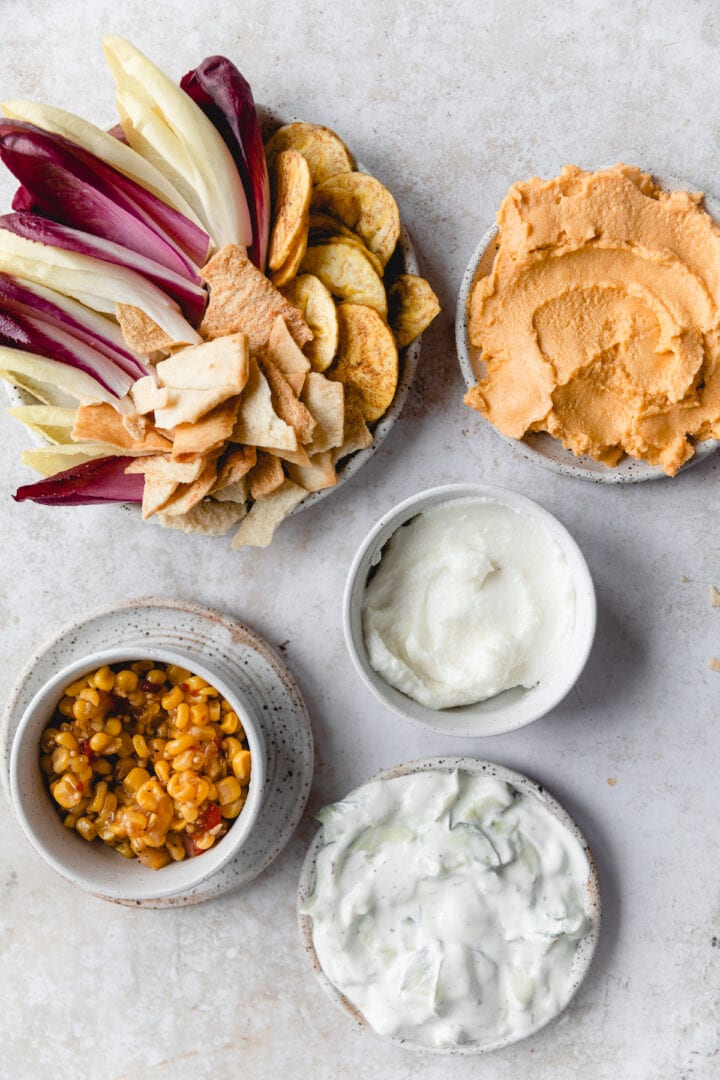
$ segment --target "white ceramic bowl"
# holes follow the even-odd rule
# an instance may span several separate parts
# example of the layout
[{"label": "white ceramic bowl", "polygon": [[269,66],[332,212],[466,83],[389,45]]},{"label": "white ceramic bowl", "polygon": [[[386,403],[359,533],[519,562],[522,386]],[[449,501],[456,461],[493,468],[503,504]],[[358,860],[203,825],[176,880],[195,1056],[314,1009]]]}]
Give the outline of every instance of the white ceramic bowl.
[{"label": "white ceramic bowl", "polygon": [[[405,1040],[382,1036],[386,1040],[415,1051],[451,1056],[466,1056],[494,1051],[532,1035],[555,1019],[569,1004],[589,970],[598,942],[602,912],[597,867],[592,853],[581,831],[567,812],[541,785],[521,774],[497,764],[468,757],[448,757],[421,760],[402,764],[385,771],[372,779],[385,780],[418,772],[459,770],[494,777],[511,785],[523,794],[539,800],[575,838],[583,848],[591,870],[585,889],[585,905],[590,925],[587,934],[579,944],[573,964],[571,982],[567,997],[558,1010],[518,1038],[510,1036],[493,1042],[469,1042],[447,1047],[434,1047]],[[369,1031],[367,1020],[328,979],[321,966],[313,942],[312,917],[303,913],[302,909],[314,890],[317,857],[323,845],[323,829],[319,828],[308,850],[301,871],[298,892],[298,923],[303,947],[323,990],[354,1021]],[[346,798],[352,798],[353,791]]]},{"label": "white ceramic bowl", "polygon": [[[669,478],[661,468],[626,455],[616,467],[609,467],[585,455],[577,456],[548,433],[531,434],[522,439],[513,439],[505,436],[491,425],[496,435],[522,456],[555,472],[600,483],[618,484]],[[477,384],[476,369],[481,362],[480,350],[471,345],[469,338],[469,300],[476,281],[491,272],[499,226],[493,224],[482,237],[465,271],[458,298],[455,329],[456,345],[461,373],[469,390]],[[707,440],[695,443],[695,453],[683,467],[682,471],[712,455],[720,445],[720,440]],[[666,190],[697,190],[694,186],[674,176],[652,174],[657,183]],[[716,221],[720,222],[720,200],[705,194],[705,206]]]},{"label": "white ceramic bowl", "polygon": [[[238,852],[250,835],[259,812],[265,781],[265,748],[261,729],[245,696],[224,681],[217,673],[183,652],[148,648],[106,650],[90,655],[63,668],[37,693],[28,706],[14,736],[10,761],[10,785],[12,802],[20,823],[32,845],[51,867],[72,883],[95,895],[108,899],[141,902],[185,893],[210,877]],[[251,779],[245,806],[224,837],[213,847],[199,856],[172,863],[156,871],[143,866],[139,861],[126,859],[100,841],[88,842],[64,826],[39,768],[40,737],[51,718],[66,685],[103,665],[140,659],[175,664],[203,677],[233,705],[245,730],[252,759]]]},{"label": "white ceramic bowl", "polygon": [[[430,489],[411,497],[389,511],[369,533],[355,556],[348,576],[343,603],[343,622],[347,646],[358,673],[370,690],[386,705],[405,718],[441,734],[467,737],[499,735],[522,727],[546,714],[562,700],[578,679],[591,650],[596,626],[596,607],[594,587],[585,559],[573,538],[555,517],[536,503],[514,492],[495,486],[476,484],[455,484]],[[368,575],[380,560],[383,547],[399,527],[425,510],[451,500],[473,498],[491,499],[519,511],[539,524],[558,543],[566,558],[576,592],[576,617],[575,630],[563,663],[557,665],[539,684],[529,689],[513,688],[477,704],[443,710],[432,709],[415,701],[393,687],[370,666],[362,629],[362,606]]]}]

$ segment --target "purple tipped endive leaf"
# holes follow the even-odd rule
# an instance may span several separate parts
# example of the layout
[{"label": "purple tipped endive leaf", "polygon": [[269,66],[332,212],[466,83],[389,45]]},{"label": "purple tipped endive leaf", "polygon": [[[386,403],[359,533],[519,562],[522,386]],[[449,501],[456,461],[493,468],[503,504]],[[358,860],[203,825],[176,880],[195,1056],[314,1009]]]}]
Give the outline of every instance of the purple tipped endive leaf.
[{"label": "purple tipped endive leaf", "polygon": [[126,475],[125,470],[134,458],[122,456],[110,456],[86,462],[68,469],[49,478],[19,488],[13,497],[18,502],[29,500],[45,505],[58,506],[92,505],[113,502],[142,502],[145,477],[141,474]]}]

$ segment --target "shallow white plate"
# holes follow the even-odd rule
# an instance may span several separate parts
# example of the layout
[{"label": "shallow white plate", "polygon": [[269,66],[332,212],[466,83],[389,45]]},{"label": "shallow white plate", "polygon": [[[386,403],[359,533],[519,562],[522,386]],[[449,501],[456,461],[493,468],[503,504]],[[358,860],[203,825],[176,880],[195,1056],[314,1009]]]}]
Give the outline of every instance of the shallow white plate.
[{"label": "shallow white plate", "polygon": [[[612,484],[627,483],[663,478],[670,479],[659,466],[653,466],[625,455],[618,466],[611,468],[585,455],[577,456],[570,450],[564,448],[561,442],[546,433],[530,435],[521,440],[505,437],[491,424],[497,436],[528,460],[533,461],[555,472],[592,481]],[[479,351],[470,344],[468,328],[469,317],[468,306],[474,283],[490,271],[492,264],[492,249],[499,228],[496,224],[488,229],[480,241],[466,269],[460,289],[456,313],[456,345],[460,368],[468,390],[478,384],[473,364],[479,360]],[[695,443],[695,453],[680,471],[688,468],[712,455],[720,444],[716,439]],[[698,190],[675,176],[652,174],[657,183],[666,190]],[[705,206],[714,219],[720,222],[720,200],[706,194]]]},{"label": "shallow white plate", "polygon": [[[99,895],[132,906],[155,907],[183,906],[214,898],[247,883],[268,867],[286,845],[299,822],[310,791],[313,767],[313,740],[308,714],[294,679],[270,646],[247,626],[228,615],[198,605],[165,599],[143,598],[108,608],[65,626],[30,659],[10,695],[0,725],[0,780],[9,801],[9,755],[14,733],[30,701],[60,668],[105,649],[135,648],[142,658],[144,645],[181,653],[211,666],[226,683],[238,687],[250,701],[266,745],[266,774],[262,805],[250,837],[235,857],[204,882],[185,893],[133,902]],[[49,802],[48,813],[55,813]]]},{"label": "shallow white plate", "polygon": [[[601,903],[597,867],[592,853],[581,831],[561,805],[538,783],[521,774],[497,764],[469,757],[447,757],[414,761],[396,766],[379,774],[372,780],[388,780],[398,776],[427,771],[462,771],[494,777],[509,784],[523,794],[539,800],[577,840],[585,851],[591,869],[585,890],[585,904],[590,926],[586,937],[579,943],[574,960],[568,996],[558,1011],[519,1037],[508,1037],[492,1042],[470,1042],[447,1047],[433,1047],[393,1037],[379,1036],[388,1041],[419,1052],[456,1056],[474,1055],[496,1050],[534,1034],[557,1017],[569,1004],[589,970],[598,941],[601,918]],[[362,1028],[372,1031],[364,1017],[328,979],[319,962],[312,939],[312,917],[302,913],[302,907],[313,892],[317,857],[323,845],[323,830],[321,826],[310,846],[303,863],[298,890],[298,920],[302,944],[320,984],[331,999]],[[353,791],[346,798],[352,798]]]}]

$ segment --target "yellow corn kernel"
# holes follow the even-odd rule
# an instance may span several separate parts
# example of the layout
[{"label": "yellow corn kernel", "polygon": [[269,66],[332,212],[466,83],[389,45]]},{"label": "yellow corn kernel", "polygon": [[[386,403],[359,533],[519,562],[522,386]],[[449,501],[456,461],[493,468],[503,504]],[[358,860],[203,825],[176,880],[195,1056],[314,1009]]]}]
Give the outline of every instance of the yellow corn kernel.
[{"label": "yellow corn kernel", "polygon": [[138,854],[138,860],[146,866],[152,869],[157,870],[167,865],[172,859],[166,850],[144,850]]},{"label": "yellow corn kernel", "polygon": [[112,771],[112,766],[106,759],[100,758],[93,762],[92,767],[95,774],[102,775],[109,775]]},{"label": "yellow corn kernel", "polygon": [[166,675],[168,680],[173,686],[183,682],[191,676],[191,672],[187,670],[172,664],[168,664],[166,668]]},{"label": "yellow corn kernel", "polygon": [[175,861],[182,861],[185,857],[186,854],[183,842],[177,835],[170,835],[166,837],[165,845],[167,850],[171,857]]},{"label": "yellow corn kernel", "polygon": [[240,725],[239,718],[235,712],[229,711],[224,716],[220,726],[222,732],[226,735],[234,735]]},{"label": "yellow corn kernel", "polygon": [[139,759],[147,759],[149,756],[149,749],[146,741],[143,735],[135,733],[131,738],[132,746]]},{"label": "yellow corn kernel", "polygon": [[82,677],[69,685],[64,689],[64,694],[69,697],[76,697],[82,690],[86,688],[88,684],[86,678]]},{"label": "yellow corn kernel", "polygon": [[216,786],[212,781],[205,778],[208,783],[208,790],[207,799],[211,801],[217,801],[218,797],[218,794]]},{"label": "yellow corn kernel", "polygon": [[231,804],[239,798],[241,793],[239,781],[233,776],[227,776],[217,781],[216,786],[218,794],[218,798],[221,806]]},{"label": "yellow corn kernel", "polygon": [[243,749],[241,742],[237,738],[229,737],[222,740],[222,747],[227,757],[230,759]]},{"label": "yellow corn kernel", "polygon": [[191,677],[185,680],[183,689],[191,692],[195,692],[208,686],[208,683],[201,677],[197,675],[192,675]]},{"label": "yellow corn kernel", "polygon": [[218,723],[221,717],[221,712],[219,700],[208,701],[209,722]]},{"label": "yellow corn kernel", "polygon": [[190,730],[197,740],[206,743],[214,743],[216,736],[215,728],[210,724],[205,724],[203,725],[193,725]]},{"label": "yellow corn kernel", "polygon": [[224,698],[220,699],[221,708],[222,712],[233,711],[233,706]]},{"label": "yellow corn kernel", "polygon": [[163,755],[167,758],[172,758],[180,754],[194,746],[195,741],[194,736],[190,734],[186,734],[168,742],[165,746]]},{"label": "yellow corn kernel", "polygon": [[93,822],[88,817],[80,817],[75,826],[77,831],[85,840],[90,841],[94,840],[97,835],[97,831]]},{"label": "yellow corn kernel", "polygon": [[145,676],[146,681],[158,687],[163,685],[166,681],[166,675],[164,670],[157,668],[152,668]]},{"label": "yellow corn kernel", "polygon": [[151,778],[148,770],[140,767],[133,767],[124,778],[123,783],[127,791],[131,792],[136,792]]},{"label": "yellow corn kernel", "polygon": [[162,708],[167,711],[177,708],[184,701],[184,694],[182,688],[176,684],[172,690],[163,696],[161,700]]},{"label": "yellow corn kernel", "polygon": [[76,696],[73,706],[73,718],[79,721],[85,721],[89,720],[94,716],[96,711],[94,706],[89,702]]},{"label": "yellow corn kernel", "polygon": [[162,760],[155,763],[154,770],[157,777],[162,783],[167,785],[170,778],[170,774],[171,772],[169,762]]},{"label": "yellow corn kernel", "polygon": [[199,815],[199,809],[195,804],[188,802],[181,802],[178,807],[180,815],[187,821],[193,823]]},{"label": "yellow corn kernel", "polygon": [[68,767],[70,762],[70,752],[66,747],[60,746],[53,751],[51,759],[53,771],[58,775],[64,773]]},{"label": "yellow corn kernel", "polygon": [[77,695],[78,699],[83,700],[96,707],[100,704],[100,698],[97,690],[90,687],[86,687]]},{"label": "yellow corn kernel", "polygon": [[249,750],[242,750],[233,756],[232,761],[232,769],[234,775],[241,785],[245,785],[249,782],[251,773],[251,754]]},{"label": "yellow corn kernel", "polygon": [[70,758],[70,769],[84,785],[88,783],[92,780],[92,767],[88,764],[83,755],[77,755]]},{"label": "yellow corn kernel", "polygon": [[99,813],[104,803],[108,788],[108,784],[104,781],[100,781],[96,786],[92,797],[87,809],[88,813],[96,814]]},{"label": "yellow corn kernel", "polygon": [[107,748],[115,741],[112,736],[103,732],[97,732],[91,737],[89,742],[90,748],[94,753],[99,754],[106,752]]},{"label": "yellow corn kernel", "polygon": [[137,690],[127,694],[127,699],[134,708],[141,708],[145,703],[145,693],[141,690]]},{"label": "yellow corn kernel", "polygon": [[219,698],[219,693],[215,687],[208,685],[199,691],[199,693],[205,701],[212,698]]},{"label": "yellow corn kernel", "polygon": [[147,825],[147,818],[145,814],[138,810],[130,808],[125,808],[120,816],[118,820],[123,832],[131,839],[138,838],[146,831]]},{"label": "yellow corn kernel", "polygon": [[150,752],[150,756],[153,761],[163,757],[166,745],[166,740],[161,738],[153,738],[148,741],[148,747]]},{"label": "yellow corn kernel", "polygon": [[201,805],[209,798],[210,784],[204,777],[199,777],[195,785],[194,801],[199,805]]},{"label": "yellow corn kernel", "polygon": [[74,735],[68,731],[60,731],[55,740],[56,745],[65,747],[69,750],[78,750],[78,742]]},{"label": "yellow corn kernel", "polygon": [[97,689],[105,692],[109,692],[113,690],[115,682],[115,673],[106,665],[96,671],[91,680],[93,686]]},{"label": "yellow corn kernel", "polygon": [[165,792],[159,783],[156,778],[148,778],[136,792],[135,797],[137,802],[144,810],[155,811],[162,804],[163,800],[169,800]]},{"label": "yellow corn kernel", "polygon": [[237,817],[241,811],[246,800],[242,797],[229,804],[221,804],[220,809],[222,816],[227,819],[233,819]]},{"label": "yellow corn kernel", "polygon": [[52,787],[52,794],[56,802],[65,809],[73,809],[82,800],[82,786],[80,781],[70,773],[66,773]]},{"label": "yellow corn kernel", "polygon": [[126,694],[130,694],[136,690],[139,682],[138,675],[133,671],[129,669],[123,669],[116,674],[114,681],[114,691]]},{"label": "yellow corn kernel", "polygon": [[174,721],[174,725],[177,729],[182,730],[187,726],[190,720],[190,707],[184,702],[177,706]]},{"label": "yellow corn kernel", "polygon": [[208,832],[193,836],[193,845],[197,850],[202,851],[208,850],[215,842],[216,836]]},{"label": "yellow corn kernel", "polygon": [[47,728],[42,734],[40,742],[40,747],[43,753],[48,753],[54,749],[56,744],[55,740],[59,733],[58,729],[54,728]]},{"label": "yellow corn kernel", "polygon": [[113,737],[119,736],[122,732],[123,728],[122,721],[116,717],[112,717],[105,722],[103,730],[107,734]]},{"label": "yellow corn kernel", "polygon": [[114,814],[117,808],[118,802],[116,794],[112,792],[108,792],[105,797],[102,808],[100,812],[100,817],[107,818]]},{"label": "yellow corn kernel", "polygon": [[194,725],[203,725],[207,723],[209,716],[209,711],[207,705],[203,704],[198,704],[190,706],[190,713],[191,723]]},{"label": "yellow corn kernel", "polygon": [[195,749],[191,748],[178,755],[172,759],[172,767],[177,772],[183,772],[190,769],[199,768],[202,764],[202,756]]},{"label": "yellow corn kernel", "polygon": [[135,857],[135,853],[130,844],[126,842],[115,844],[115,850],[124,857],[130,859]]},{"label": "yellow corn kernel", "polygon": [[180,832],[186,830],[187,823],[184,818],[177,816],[173,816],[168,829],[173,832]]},{"label": "yellow corn kernel", "polygon": [[75,828],[78,818],[77,814],[70,813],[63,820],[63,824],[66,828],[73,829]]}]

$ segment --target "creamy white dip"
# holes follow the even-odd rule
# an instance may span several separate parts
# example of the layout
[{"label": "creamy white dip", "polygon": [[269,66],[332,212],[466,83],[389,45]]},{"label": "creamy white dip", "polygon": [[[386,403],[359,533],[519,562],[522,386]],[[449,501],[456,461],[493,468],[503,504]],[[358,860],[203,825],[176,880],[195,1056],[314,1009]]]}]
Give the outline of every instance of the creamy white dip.
[{"label": "creamy white dip", "polygon": [[313,944],[326,977],[364,1016],[375,1031],[427,1045],[446,1046],[472,1041],[490,1043],[529,1032],[559,1012],[571,997],[573,964],[578,944],[589,928],[584,891],[590,864],[579,842],[540,802],[495,779],[471,773],[431,771],[366,784],[347,799],[321,811],[324,845],[318,854],[314,890],[303,910],[312,917]]},{"label": "creamy white dip", "polygon": [[536,686],[558,661],[575,623],[576,596],[570,570],[559,544],[534,518],[501,503],[481,497],[448,501],[425,511],[395,532],[383,550],[381,560],[364,593],[362,614],[364,638],[371,667],[394,687],[430,708],[440,709],[477,703],[515,686]]}]

